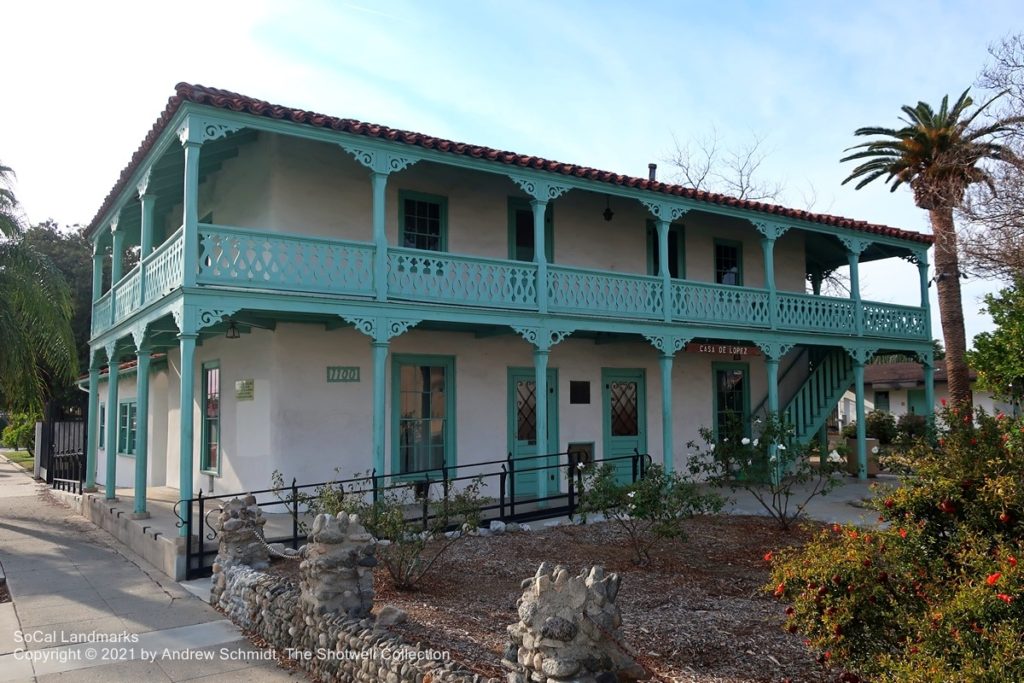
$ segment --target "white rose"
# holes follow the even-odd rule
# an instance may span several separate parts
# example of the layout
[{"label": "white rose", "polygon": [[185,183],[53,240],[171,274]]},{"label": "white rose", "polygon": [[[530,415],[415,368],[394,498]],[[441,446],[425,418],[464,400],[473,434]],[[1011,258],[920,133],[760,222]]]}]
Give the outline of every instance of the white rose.
[{"label": "white rose", "polygon": [[742,444],[745,445],[749,445],[751,442],[750,438],[744,437],[741,441]]}]

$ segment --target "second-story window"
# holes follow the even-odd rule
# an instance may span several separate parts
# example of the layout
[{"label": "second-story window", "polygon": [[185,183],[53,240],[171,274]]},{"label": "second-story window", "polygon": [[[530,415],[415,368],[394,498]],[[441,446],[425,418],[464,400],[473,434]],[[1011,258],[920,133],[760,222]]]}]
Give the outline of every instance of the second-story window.
[{"label": "second-story window", "polygon": [[400,228],[399,243],[401,247],[433,251],[447,251],[447,200],[443,197],[401,190],[399,194],[400,216]]},{"label": "second-story window", "polygon": [[715,271],[715,282],[719,284],[739,286],[743,285],[742,260],[742,245],[738,242],[722,240],[715,240],[714,245]]}]

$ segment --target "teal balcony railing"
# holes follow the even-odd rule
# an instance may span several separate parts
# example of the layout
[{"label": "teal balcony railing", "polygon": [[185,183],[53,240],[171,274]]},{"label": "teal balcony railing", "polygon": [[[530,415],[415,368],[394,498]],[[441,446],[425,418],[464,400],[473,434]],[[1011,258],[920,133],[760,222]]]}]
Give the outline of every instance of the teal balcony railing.
[{"label": "teal balcony railing", "polygon": [[[201,285],[375,299],[379,291],[374,276],[374,244],[201,224],[198,232],[196,284]],[[668,302],[671,321],[719,326],[855,336],[859,327],[866,336],[904,340],[929,340],[925,309],[853,300],[778,291],[773,300],[766,289],[729,286],[685,280],[671,280]],[[534,263],[392,247],[385,257],[387,300],[493,309],[538,311],[538,269]],[[594,270],[551,264],[547,270],[548,311],[553,313],[636,320],[665,321],[665,297],[662,278]],[[182,230],[177,231],[93,305],[92,330],[94,337],[182,286],[185,260]]]}]

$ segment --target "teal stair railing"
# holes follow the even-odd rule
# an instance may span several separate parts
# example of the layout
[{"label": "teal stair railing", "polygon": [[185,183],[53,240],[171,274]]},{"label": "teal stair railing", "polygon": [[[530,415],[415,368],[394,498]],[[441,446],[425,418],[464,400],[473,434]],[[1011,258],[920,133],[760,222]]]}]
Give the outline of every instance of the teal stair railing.
[{"label": "teal stair railing", "polygon": [[842,349],[832,349],[823,355],[815,365],[807,380],[784,407],[783,414],[787,422],[793,427],[797,441],[804,444],[809,443],[825,423],[830,413],[853,382],[853,364],[849,354]]}]

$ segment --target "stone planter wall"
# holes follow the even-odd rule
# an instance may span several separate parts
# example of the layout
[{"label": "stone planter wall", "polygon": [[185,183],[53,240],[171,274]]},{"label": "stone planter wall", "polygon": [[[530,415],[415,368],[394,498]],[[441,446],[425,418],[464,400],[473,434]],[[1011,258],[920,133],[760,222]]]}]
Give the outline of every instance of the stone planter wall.
[{"label": "stone planter wall", "polygon": [[[265,556],[253,547],[246,527],[260,525],[260,516],[242,502],[226,505],[222,521],[245,519],[244,525],[229,524],[228,544],[222,546],[224,561],[216,563],[210,602],[236,623],[294,659],[301,667],[321,680],[377,683],[501,683],[462,669],[452,659],[442,659],[443,653],[406,643],[383,627],[386,620],[369,615],[372,598],[373,541],[356,518],[317,516],[309,542],[301,552],[300,583],[247,566],[241,559],[249,556],[262,565]],[[251,552],[240,553],[236,544]]]}]

